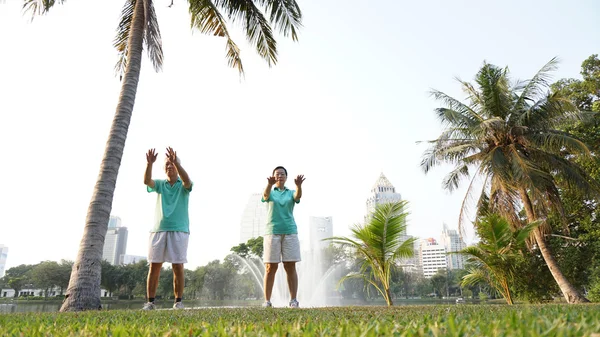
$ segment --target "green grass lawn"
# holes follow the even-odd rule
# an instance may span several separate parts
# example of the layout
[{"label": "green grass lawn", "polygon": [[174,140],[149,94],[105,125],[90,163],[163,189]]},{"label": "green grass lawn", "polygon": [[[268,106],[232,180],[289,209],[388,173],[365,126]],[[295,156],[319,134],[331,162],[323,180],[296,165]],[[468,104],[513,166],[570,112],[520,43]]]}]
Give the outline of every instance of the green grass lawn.
[{"label": "green grass lawn", "polygon": [[123,310],[74,313],[38,313],[0,314],[0,336],[200,336],[585,336],[600,337],[600,304],[578,305],[551,305],[447,305],[380,307],[352,307],[288,309],[284,308],[229,308],[143,311],[139,310]]}]

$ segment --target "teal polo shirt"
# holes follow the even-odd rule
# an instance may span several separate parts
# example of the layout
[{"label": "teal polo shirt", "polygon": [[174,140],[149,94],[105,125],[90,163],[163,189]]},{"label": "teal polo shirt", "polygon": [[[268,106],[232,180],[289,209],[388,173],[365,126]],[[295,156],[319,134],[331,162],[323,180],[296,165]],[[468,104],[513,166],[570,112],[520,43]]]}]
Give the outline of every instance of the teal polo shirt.
[{"label": "teal polo shirt", "polygon": [[297,227],[293,215],[293,210],[296,203],[300,201],[294,201],[294,190],[290,190],[286,187],[282,190],[276,187],[271,192],[268,200],[261,198],[261,202],[267,202],[268,209],[267,216],[267,221],[265,230],[265,234],[297,234]]},{"label": "teal polo shirt", "polygon": [[152,232],[175,231],[189,233],[189,216],[188,211],[189,195],[192,190],[193,183],[189,190],[184,187],[181,180],[177,179],[176,183],[172,187],[167,180],[155,180],[155,188],[146,187],[148,192],[157,192],[159,197],[159,201],[156,206],[158,216]]}]

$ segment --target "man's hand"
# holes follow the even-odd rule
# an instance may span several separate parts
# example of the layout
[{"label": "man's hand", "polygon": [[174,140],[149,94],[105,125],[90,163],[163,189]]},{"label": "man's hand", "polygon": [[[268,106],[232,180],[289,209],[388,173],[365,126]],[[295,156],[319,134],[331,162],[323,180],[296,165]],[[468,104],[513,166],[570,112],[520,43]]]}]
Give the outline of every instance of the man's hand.
[{"label": "man's hand", "polygon": [[301,186],[304,181],[305,180],[304,175],[298,175],[294,181],[296,186],[298,187],[302,187]]},{"label": "man's hand", "polygon": [[169,162],[174,163],[172,164],[176,164],[178,163],[177,159],[177,155],[175,151],[170,147],[169,147],[165,150],[167,150],[166,156]]},{"label": "man's hand", "polygon": [[157,153],[156,153],[155,149],[149,149],[146,155],[147,161],[148,164],[152,164],[156,161],[157,157]]},{"label": "man's hand", "polygon": [[272,176],[267,178],[268,182],[268,185],[272,186],[273,185],[276,183],[276,178]]}]

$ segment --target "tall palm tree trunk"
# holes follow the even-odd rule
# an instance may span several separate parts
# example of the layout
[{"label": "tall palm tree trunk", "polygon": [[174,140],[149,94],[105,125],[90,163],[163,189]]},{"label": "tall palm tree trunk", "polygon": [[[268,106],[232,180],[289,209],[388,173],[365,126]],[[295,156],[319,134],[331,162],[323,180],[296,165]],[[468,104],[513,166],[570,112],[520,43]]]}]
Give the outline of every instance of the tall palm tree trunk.
[{"label": "tall palm tree trunk", "polygon": [[135,99],[140,72],[143,45],[144,23],[144,0],[137,0],[135,5],[127,59],[127,65],[118,104],[103,157],[99,174],[88,210],[84,231],[76,261],[73,266],[65,299],[60,310],[62,312],[101,309],[100,297],[101,267],[102,252],[109,219],[118,172],[122,157]]},{"label": "tall palm tree trunk", "polygon": [[[553,277],[557,283],[563,295],[568,303],[584,303],[589,302],[566,278],[559,268],[558,264],[552,253],[543,233],[539,227],[533,231],[535,241]],[[525,206],[527,217],[530,222],[537,220],[533,209],[531,201],[527,193],[523,188],[520,192],[522,200]]]}]

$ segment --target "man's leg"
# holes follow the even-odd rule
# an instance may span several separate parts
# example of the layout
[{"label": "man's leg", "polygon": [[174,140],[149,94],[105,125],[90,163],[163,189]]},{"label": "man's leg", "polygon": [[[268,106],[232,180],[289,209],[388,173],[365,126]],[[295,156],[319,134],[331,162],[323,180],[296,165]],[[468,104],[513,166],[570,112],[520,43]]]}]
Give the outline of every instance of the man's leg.
[{"label": "man's leg", "polygon": [[147,293],[148,301],[152,301],[155,297],[159,281],[160,272],[162,267],[162,263],[151,263],[148,275],[147,282]]},{"label": "man's leg", "polygon": [[265,268],[266,270],[264,278],[264,291],[265,301],[270,302],[271,297],[272,293],[272,289],[274,284],[275,275],[278,268],[278,263],[265,263]]},{"label": "man's leg", "polygon": [[291,298],[291,299],[295,300],[297,298],[298,282],[298,277],[295,266],[296,262],[283,262],[284,268],[286,272],[287,277],[287,281]]},{"label": "man's leg", "polygon": [[172,264],[173,274],[173,283],[174,293],[176,300],[181,301],[181,300],[183,296],[185,279],[184,278],[184,265],[182,264]]}]

